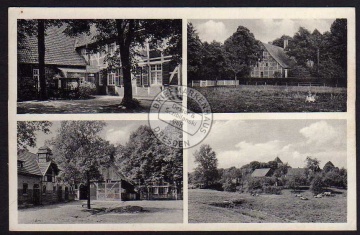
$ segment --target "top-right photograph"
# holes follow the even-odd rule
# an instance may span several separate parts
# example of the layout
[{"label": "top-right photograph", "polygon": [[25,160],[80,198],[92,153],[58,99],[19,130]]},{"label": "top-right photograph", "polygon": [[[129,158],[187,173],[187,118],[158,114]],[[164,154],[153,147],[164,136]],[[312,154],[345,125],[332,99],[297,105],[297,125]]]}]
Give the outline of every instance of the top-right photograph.
[{"label": "top-right photograph", "polygon": [[[188,86],[198,90],[208,101],[213,113],[276,112],[347,112],[347,19],[200,19],[188,20],[187,29],[187,78]],[[194,112],[201,112],[201,108],[195,100],[188,99],[188,109]]]}]

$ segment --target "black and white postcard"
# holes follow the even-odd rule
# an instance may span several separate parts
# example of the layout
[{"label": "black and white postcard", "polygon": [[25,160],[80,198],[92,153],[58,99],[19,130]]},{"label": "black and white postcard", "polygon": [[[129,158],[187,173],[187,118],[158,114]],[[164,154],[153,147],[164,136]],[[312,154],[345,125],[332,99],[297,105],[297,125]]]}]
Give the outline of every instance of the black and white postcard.
[{"label": "black and white postcard", "polygon": [[9,227],[11,231],[277,231],[356,230],[356,134],[355,107],[356,89],[355,8],[310,8],[260,8],[95,8],[25,8],[9,8],[9,120]]}]

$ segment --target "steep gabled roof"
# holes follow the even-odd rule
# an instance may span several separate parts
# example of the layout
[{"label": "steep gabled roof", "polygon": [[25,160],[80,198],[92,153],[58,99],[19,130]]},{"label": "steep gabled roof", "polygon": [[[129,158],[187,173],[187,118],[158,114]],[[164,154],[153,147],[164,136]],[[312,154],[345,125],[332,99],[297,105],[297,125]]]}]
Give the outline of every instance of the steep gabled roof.
[{"label": "steep gabled roof", "polygon": [[294,63],[286,54],[283,48],[271,44],[263,43],[262,43],[265,48],[276,61],[284,68],[290,68],[293,63]]},{"label": "steep gabled roof", "polygon": [[[86,66],[86,62],[84,58],[80,55],[79,55],[75,49],[75,45],[76,39],[65,35],[63,32],[66,26],[62,26],[59,28],[55,26],[54,27],[50,27],[46,30],[45,41],[45,64],[60,65]],[[38,63],[38,52],[37,35],[31,37],[27,37],[24,41],[22,48],[19,48],[17,53],[18,55],[18,63]]]},{"label": "steep gabled roof", "polygon": [[18,167],[18,173],[21,174],[27,174],[31,175],[42,176],[42,173],[39,167],[37,160],[37,155],[24,150],[18,153],[18,160],[22,161],[23,163],[23,167]]},{"label": "steep gabled roof", "polygon": [[263,177],[267,176],[270,172],[271,168],[262,168],[260,169],[255,169],[255,171],[250,175],[253,177]]}]

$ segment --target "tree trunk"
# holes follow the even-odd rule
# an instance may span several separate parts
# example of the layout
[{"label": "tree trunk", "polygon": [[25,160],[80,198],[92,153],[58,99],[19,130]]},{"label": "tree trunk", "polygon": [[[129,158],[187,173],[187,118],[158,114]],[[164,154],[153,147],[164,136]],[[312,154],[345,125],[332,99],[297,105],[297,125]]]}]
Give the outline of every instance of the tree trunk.
[{"label": "tree trunk", "polygon": [[43,20],[38,20],[38,54],[39,70],[40,90],[39,99],[42,100],[46,100],[47,98],[46,86],[45,69],[45,21]]},{"label": "tree trunk", "polygon": [[118,35],[117,42],[120,47],[120,52],[121,66],[123,71],[124,93],[123,99],[121,103],[123,105],[126,107],[131,107],[133,102],[132,90],[131,73],[130,49],[130,45],[132,34],[133,28],[130,28],[134,25],[129,23],[128,33],[126,35],[125,30],[125,26],[123,22],[125,22],[122,20],[116,20],[116,24]]},{"label": "tree trunk", "polygon": [[91,209],[90,200],[90,180],[89,171],[87,171],[86,175],[87,173],[87,208],[90,209]]}]

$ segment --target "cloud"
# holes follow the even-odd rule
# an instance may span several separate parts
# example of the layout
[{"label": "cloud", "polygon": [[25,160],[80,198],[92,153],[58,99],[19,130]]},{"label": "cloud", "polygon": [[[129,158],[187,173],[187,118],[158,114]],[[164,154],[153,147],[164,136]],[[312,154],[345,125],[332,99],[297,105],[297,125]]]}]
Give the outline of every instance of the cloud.
[{"label": "cloud", "polygon": [[327,143],[332,142],[336,140],[338,136],[338,134],[334,127],[330,125],[325,121],[321,121],[314,123],[309,126],[303,128],[299,131],[307,140],[308,145],[313,143],[317,145],[321,145]]},{"label": "cloud", "polygon": [[123,130],[119,130],[109,129],[105,134],[105,139],[111,143],[112,144],[125,144],[126,142],[129,138],[129,133],[126,132],[128,131]]},{"label": "cloud", "polygon": [[229,36],[225,24],[222,22],[215,22],[214,20],[210,20],[206,22],[198,25],[197,28],[198,34],[201,40],[204,41],[211,42],[214,40],[220,42],[224,42],[225,39]]}]

